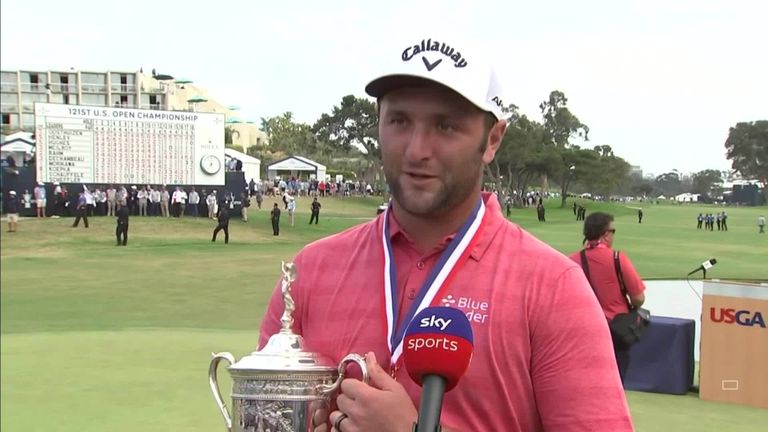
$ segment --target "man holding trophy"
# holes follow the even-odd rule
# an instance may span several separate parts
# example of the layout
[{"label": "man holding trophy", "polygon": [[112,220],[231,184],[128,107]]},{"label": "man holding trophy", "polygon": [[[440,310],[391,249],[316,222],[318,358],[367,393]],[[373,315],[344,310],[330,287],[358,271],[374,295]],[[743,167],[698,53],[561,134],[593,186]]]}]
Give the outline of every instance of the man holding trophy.
[{"label": "man holding trophy", "polygon": [[[366,86],[366,93],[378,99],[379,141],[385,173],[393,198],[387,209],[374,220],[305,246],[294,259],[296,276],[291,289],[295,305],[293,331],[303,336],[307,349],[325,354],[335,362],[350,352],[366,353],[367,383],[349,375],[341,382],[341,392],[329,409],[317,411],[313,420],[316,431],[410,432],[416,419],[421,390],[402,368],[403,334],[412,317],[427,306],[448,306],[461,310],[470,319],[474,336],[474,355],[464,378],[443,398],[442,431],[632,431],[632,423],[614,358],[610,333],[600,308],[579,266],[503,217],[495,194],[482,192],[483,171],[500,148],[507,126],[499,80],[481,51],[458,39],[419,38],[406,39],[398,49],[381,51],[388,68]],[[279,281],[262,323],[260,348],[280,329],[285,302]],[[340,264],[338,252],[343,250],[349,259]]]}]

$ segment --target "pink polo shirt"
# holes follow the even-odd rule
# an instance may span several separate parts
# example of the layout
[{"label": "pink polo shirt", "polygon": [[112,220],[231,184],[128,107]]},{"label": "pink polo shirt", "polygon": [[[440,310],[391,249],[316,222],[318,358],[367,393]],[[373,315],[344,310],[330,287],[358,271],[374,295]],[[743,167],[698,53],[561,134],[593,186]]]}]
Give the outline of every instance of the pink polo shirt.
[{"label": "pink polo shirt", "polygon": [[[494,195],[483,194],[487,209],[486,223],[464,267],[436,303],[458,308],[466,313],[472,324],[474,335],[474,354],[468,371],[456,387],[444,396],[442,425],[464,431],[558,431],[620,432],[633,430],[630,415],[617,369],[610,335],[600,307],[580,268],[566,257],[502,217],[499,204]],[[296,257],[297,275],[292,294],[296,304],[294,330],[304,336],[308,350],[320,352],[337,361],[347,354],[373,351],[384,368],[390,366],[384,315],[382,230],[383,214],[377,219],[307,245]],[[397,272],[397,286],[401,310],[406,310],[450,237],[433,251],[421,256],[391,215],[390,232]],[[261,326],[260,349],[279,328],[283,306],[279,281]],[[397,376],[418,409],[421,390],[401,368]]]},{"label": "pink polo shirt", "polygon": [[[598,243],[593,247],[587,247],[586,254],[591,278],[594,290],[604,312],[606,319],[610,322],[618,313],[627,313],[629,309],[626,298],[622,294],[615,267],[613,250],[604,243]],[[644,283],[629,259],[624,253],[620,253],[619,258],[621,270],[627,291],[630,295],[636,296],[643,293],[645,289]],[[580,251],[574,253],[569,257],[581,267],[581,260]]]}]

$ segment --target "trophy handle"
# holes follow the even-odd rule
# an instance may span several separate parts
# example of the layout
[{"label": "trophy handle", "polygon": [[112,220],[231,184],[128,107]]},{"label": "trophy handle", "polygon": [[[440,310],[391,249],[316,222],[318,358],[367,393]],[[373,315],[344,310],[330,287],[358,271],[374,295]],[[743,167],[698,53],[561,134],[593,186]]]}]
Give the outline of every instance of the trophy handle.
[{"label": "trophy handle", "polygon": [[364,357],[353,353],[354,354],[349,354],[342,359],[338,367],[338,376],[334,384],[318,386],[318,390],[323,394],[327,395],[339,389],[342,381],[345,377],[347,365],[353,362],[358,364],[362,372],[362,381],[367,384],[369,383],[369,376]]},{"label": "trophy handle", "polygon": [[226,360],[230,366],[236,362],[233,355],[227,352],[223,352],[221,353],[213,353],[213,358],[211,361],[209,369],[209,382],[215,400],[224,418],[226,426],[228,431],[231,431],[232,425],[231,417],[221,396],[218,384],[217,373],[218,364],[222,360]]}]

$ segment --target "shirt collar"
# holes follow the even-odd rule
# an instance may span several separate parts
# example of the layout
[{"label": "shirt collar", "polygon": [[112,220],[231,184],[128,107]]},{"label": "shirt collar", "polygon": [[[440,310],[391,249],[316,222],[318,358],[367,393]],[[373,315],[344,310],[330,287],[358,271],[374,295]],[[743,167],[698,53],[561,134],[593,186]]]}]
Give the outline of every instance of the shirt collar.
[{"label": "shirt collar", "polygon": [[[490,245],[494,237],[505,220],[501,214],[501,207],[495,194],[488,192],[483,192],[481,195],[486,207],[485,221],[481,229],[480,235],[470,253],[470,257],[476,261],[480,260]],[[402,237],[408,244],[413,245],[413,240],[398,222],[393,212],[387,212],[389,220],[389,233],[390,241],[394,242],[398,237]],[[435,248],[426,255],[429,255],[442,251],[449,243],[455,237],[456,233],[445,236]]]},{"label": "shirt collar", "polygon": [[603,242],[600,240],[596,240],[592,241],[588,241],[586,245],[585,246],[586,249],[591,249],[608,248],[608,245]]}]

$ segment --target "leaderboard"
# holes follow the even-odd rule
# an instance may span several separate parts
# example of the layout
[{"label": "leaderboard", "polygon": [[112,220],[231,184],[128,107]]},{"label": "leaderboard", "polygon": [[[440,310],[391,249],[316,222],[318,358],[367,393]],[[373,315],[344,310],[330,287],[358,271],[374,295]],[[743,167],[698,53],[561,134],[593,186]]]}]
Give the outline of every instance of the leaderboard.
[{"label": "leaderboard", "polygon": [[35,114],[37,173],[37,181],[50,182],[94,184],[179,185],[223,185],[225,181],[224,168],[224,114],[133,109],[41,103],[35,103]]}]

